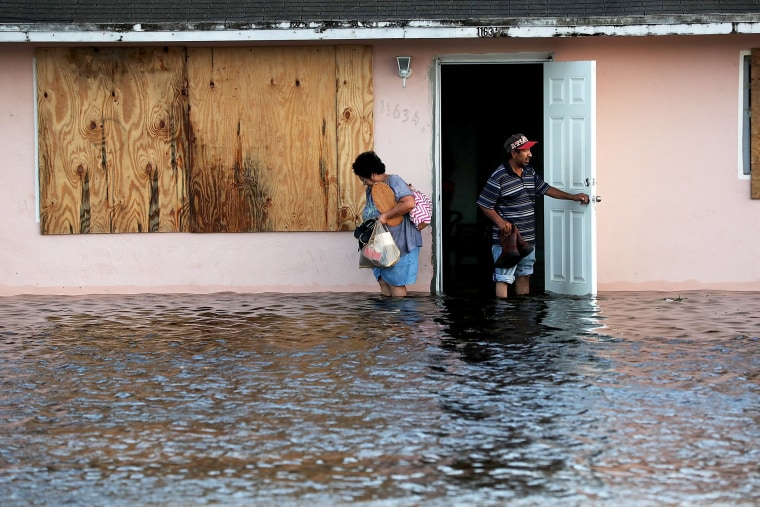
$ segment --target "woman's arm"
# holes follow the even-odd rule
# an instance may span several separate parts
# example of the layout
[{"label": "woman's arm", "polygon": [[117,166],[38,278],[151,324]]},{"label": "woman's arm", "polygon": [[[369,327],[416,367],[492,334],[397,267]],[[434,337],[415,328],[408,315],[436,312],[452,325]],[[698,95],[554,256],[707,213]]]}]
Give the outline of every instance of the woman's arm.
[{"label": "woman's arm", "polygon": [[380,222],[385,224],[389,219],[407,214],[415,207],[415,198],[411,195],[407,195],[399,199],[394,207],[387,211],[379,215],[378,219]]}]

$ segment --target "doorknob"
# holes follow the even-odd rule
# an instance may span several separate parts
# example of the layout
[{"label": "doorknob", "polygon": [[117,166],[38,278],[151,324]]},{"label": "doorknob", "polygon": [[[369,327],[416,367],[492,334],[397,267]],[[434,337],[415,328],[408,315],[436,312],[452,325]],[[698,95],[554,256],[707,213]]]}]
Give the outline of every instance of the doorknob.
[{"label": "doorknob", "polygon": [[591,197],[591,201],[596,202],[601,202],[602,200],[601,196],[596,195],[598,196],[593,196]]}]

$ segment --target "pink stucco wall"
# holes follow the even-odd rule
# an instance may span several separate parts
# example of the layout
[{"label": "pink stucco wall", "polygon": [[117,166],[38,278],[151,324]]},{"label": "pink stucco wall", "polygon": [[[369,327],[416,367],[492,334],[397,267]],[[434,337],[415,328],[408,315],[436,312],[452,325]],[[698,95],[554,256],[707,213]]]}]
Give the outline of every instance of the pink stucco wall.
[{"label": "pink stucco wall", "polygon": [[[36,218],[33,47],[6,45],[0,59],[0,152],[3,161],[0,167],[0,261],[0,295],[39,294],[178,292],[206,293],[223,291],[250,292],[379,291],[370,270],[359,269],[356,242],[351,232],[335,233],[177,234],[144,234],[41,236]],[[424,191],[431,192],[429,150],[404,162],[404,152],[388,149],[380,151],[391,172],[404,173]],[[429,229],[422,235],[426,244],[420,257],[421,268],[417,283],[409,290],[429,292],[432,275]],[[430,136],[429,113],[411,132],[397,129],[379,145],[405,145],[408,138]],[[387,100],[400,101],[396,78],[392,90],[382,94]]]},{"label": "pink stucco wall", "polygon": [[750,180],[739,178],[739,77],[740,51],[760,46],[760,37],[668,37],[659,39],[611,40],[599,52],[587,40],[573,45],[558,55],[561,59],[585,59],[595,54],[597,62],[598,173],[599,193],[605,198],[598,209],[599,290],[648,290],[703,289],[760,290],[760,237],[753,228],[760,215],[760,201],[750,199]]},{"label": "pink stucco wall", "polygon": [[[390,172],[400,174],[430,195],[434,184],[432,59],[436,55],[528,51],[553,51],[557,60],[597,60],[597,173],[602,201],[598,207],[598,290],[679,290],[702,289],[760,290],[760,236],[752,230],[760,214],[760,202],[749,199],[749,180],[738,178],[739,51],[760,46],[758,36],[704,36],[696,37],[582,38],[578,39],[427,41],[390,41],[374,44],[375,146]],[[36,218],[33,46],[5,44],[0,61],[0,155],[0,295],[162,292],[250,292],[377,291],[370,272],[358,269],[355,242],[351,233],[165,234],[41,236]],[[425,230],[420,275],[412,290],[428,292],[433,275],[430,227]],[[395,54],[413,55],[414,75],[403,89],[395,68]],[[388,108],[408,111],[411,117],[382,114]]]},{"label": "pink stucco wall", "polygon": [[[410,42],[375,49],[376,60],[390,60],[395,52],[407,48],[416,62],[430,62],[437,55],[519,52],[552,52],[556,61],[595,60],[597,75],[597,166],[598,194],[604,198],[597,207],[598,291],[711,289],[760,291],[760,236],[753,227],[760,218],[760,200],[750,200],[750,181],[739,177],[739,74],[740,52],[760,45],[760,36],[670,36],[623,38],[598,37],[527,40],[504,39],[481,41],[429,41],[409,50]],[[430,86],[416,81],[421,73],[416,73],[407,86]]]}]

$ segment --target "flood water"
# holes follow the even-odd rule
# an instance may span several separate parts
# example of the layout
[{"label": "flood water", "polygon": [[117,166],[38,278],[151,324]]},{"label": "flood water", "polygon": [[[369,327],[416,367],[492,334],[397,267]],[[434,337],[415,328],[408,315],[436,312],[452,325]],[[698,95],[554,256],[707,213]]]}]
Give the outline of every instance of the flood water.
[{"label": "flood water", "polygon": [[747,506],[760,504],[760,294],[716,292],[668,293],[609,293],[585,298],[544,295],[507,301],[421,296],[396,301],[369,294],[246,294],[53,297],[25,296],[0,298],[0,504],[7,506],[503,506],[697,506],[708,505]]}]

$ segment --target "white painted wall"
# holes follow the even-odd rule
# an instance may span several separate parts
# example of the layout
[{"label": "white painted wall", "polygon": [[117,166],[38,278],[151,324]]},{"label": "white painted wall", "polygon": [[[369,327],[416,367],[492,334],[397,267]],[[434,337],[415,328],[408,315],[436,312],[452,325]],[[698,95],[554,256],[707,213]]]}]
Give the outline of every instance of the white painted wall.
[{"label": "white painted wall", "polygon": [[[375,148],[391,172],[399,174],[430,195],[433,188],[433,105],[432,62],[435,55],[524,51],[553,51],[557,60],[597,60],[597,131],[599,192],[605,200],[598,206],[599,248],[599,290],[679,290],[702,289],[760,290],[760,235],[753,230],[760,217],[760,202],[749,199],[749,181],[737,176],[739,51],[760,46],[760,35],[738,36],[444,40],[376,41],[374,50]],[[41,236],[36,218],[33,46],[4,44],[0,64],[0,295],[168,292],[251,292],[378,291],[370,272],[357,268],[356,246],[352,233],[148,234]],[[433,275],[430,227],[424,233],[419,280],[410,290],[428,292]],[[395,55],[411,55],[414,72],[404,89],[395,69]]]}]

